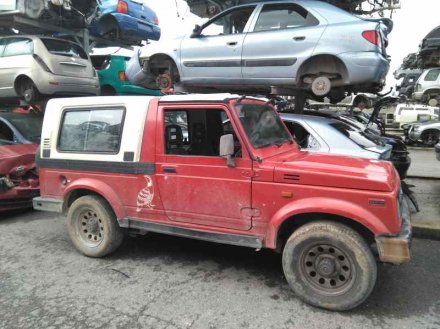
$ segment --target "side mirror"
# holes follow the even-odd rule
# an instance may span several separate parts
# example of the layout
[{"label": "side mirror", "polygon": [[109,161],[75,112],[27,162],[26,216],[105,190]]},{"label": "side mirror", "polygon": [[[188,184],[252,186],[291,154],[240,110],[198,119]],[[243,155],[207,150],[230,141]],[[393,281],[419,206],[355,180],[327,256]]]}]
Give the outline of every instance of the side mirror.
[{"label": "side mirror", "polygon": [[225,157],[227,159],[227,163],[228,167],[232,168],[235,167],[235,162],[232,156],[234,153],[234,142],[233,135],[231,134],[225,134],[227,135],[222,135],[220,139],[220,152],[219,152],[221,157]]},{"label": "side mirror", "polygon": [[199,36],[200,36],[201,30],[201,26],[200,26],[196,24],[191,35],[190,36],[191,38],[195,38]]}]

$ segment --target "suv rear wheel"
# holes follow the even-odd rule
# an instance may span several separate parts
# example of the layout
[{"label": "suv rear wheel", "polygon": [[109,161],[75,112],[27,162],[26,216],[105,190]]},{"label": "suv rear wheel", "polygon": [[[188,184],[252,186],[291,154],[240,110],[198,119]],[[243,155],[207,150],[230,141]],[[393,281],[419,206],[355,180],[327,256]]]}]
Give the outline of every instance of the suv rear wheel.
[{"label": "suv rear wheel", "polygon": [[347,226],[334,222],[320,221],[307,224],[296,230],[288,240],[284,248],[282,260],[283,268],[287,281],[295,293],[304,301],[309,304],[326,309],[338,311],[349,310],[361,304],[370,294],[375,284],[377,271],[376,263],[369,246],[359,234]]},{"label": "suv rear wheel", "polygon": [[119,247],[123,240],[123,233],[117,222],[116,217],[113,211],[106,201],[101,197],[93,195],[88,195],[79,198],[73,202],[69,209],[67,219],[68,233],[73,243],[78,250],[87,256],[92,257],[102,257],[114,251]]}]

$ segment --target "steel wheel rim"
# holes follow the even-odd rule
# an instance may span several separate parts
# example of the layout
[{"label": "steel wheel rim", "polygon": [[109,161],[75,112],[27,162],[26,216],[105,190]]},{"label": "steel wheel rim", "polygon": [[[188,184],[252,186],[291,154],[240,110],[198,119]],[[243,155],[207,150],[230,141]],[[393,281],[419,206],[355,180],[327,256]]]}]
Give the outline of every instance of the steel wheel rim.
[{"label": "steel wheel rim", "polygon": [[301,273],[311,288],[321,294],[332,296],[340,295],[344,293],[353,286],[356,276],[356,270],[353,259],[339,248],[326,243],[319,243],[305,247],[300,258],[300,267]]},{"label": "steel wheel rim", "polygon": [[104,227],[103,222],[98,213],[92,209],[86,209],[81,211],[76,221],[76,230],[77,234],[80,238],[84,244],[90,247],[97,247],[102,241],[104,237]]}]

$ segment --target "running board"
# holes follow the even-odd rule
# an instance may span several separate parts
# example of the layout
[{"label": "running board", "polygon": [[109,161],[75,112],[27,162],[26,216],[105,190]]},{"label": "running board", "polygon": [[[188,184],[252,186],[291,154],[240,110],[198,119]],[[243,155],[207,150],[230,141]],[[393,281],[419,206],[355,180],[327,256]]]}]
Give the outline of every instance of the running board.
[{"label": "running board", "polygon": [[262,241],[260,238],[243,235],[219,233],[213,233],[194,230],[185,228],[150,222],[143,221],[136,219],[127,218],[118,220],[120,228],[130,228],[176,236],[201,240],[217,243],[248,247],[258,249],[262,249]]}]

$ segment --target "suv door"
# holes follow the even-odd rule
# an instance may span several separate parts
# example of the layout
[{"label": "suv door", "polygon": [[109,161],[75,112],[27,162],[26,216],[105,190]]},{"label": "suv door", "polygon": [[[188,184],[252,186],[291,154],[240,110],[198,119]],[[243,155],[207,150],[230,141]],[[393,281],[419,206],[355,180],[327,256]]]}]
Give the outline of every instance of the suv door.
[{"label": "suv door", "polygon": [[242,78],[241,69],[241,57],[243,41],[253,12],[256,6],[243,6],[228,11],[210,21],[202,27],[200,35],[194,36],[185,36],[181,44],[181,62],[182,80],[188,83],[195,81],[205,81],[205,77],[210,79],[205,82],[210,84],[219,83],[233,79],[237,80]]},{"label": "suv door", "polygon": [[243,46],[242,62],[243,68],[242,72],[244,79],[286,79],[286,83],[290,83],[294,81],[298,69],[301,63],[311,56],[316,45],[327,25],[319,20],[304,8],[297,4],[289,3],[278,3],[276,4],[267,4],[263,5],[253,26],[246,36]]},{"label": "suv door", "polygon": [[[210,105],[206,106],[177,107],[159,107],[159,117],[164,117],[165,126],[158,129],[156,163],[156,176],[163,205],[168,218],[173,221],[239,230],[249,230],[251,226],[250,208],[251,204],[251,179],[250,175],[252,162],[245,152],[236,152],[235,168],[228,167],[225,159],[218,155],[219,141],[222,135],[230,132],[224,124],[230,119],[224,107]],[[242,140],[236,139],[243,145]]]}]

